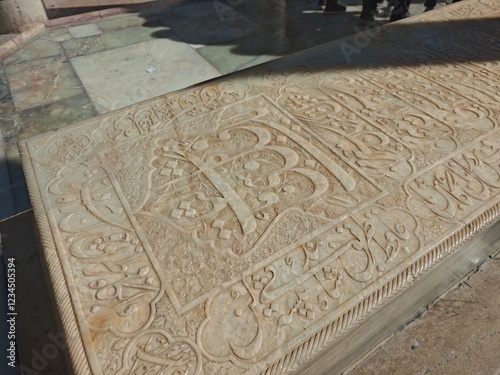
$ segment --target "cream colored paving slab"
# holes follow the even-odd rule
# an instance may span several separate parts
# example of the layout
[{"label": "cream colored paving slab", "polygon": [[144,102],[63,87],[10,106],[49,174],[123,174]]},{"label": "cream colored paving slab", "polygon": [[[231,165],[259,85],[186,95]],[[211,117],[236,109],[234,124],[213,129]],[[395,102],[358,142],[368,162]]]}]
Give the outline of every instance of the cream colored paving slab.
[{"label": "cream colored paving slab", "polygon": [[70,34],[73,38],[82,38],[102,34],[102,32],[98,27],[96,24],[85,24],[87,25],[83,25],[68,27],[68,30]]},{"label": "cream colored paving slab", "polygon": [[[498,57],[499,47],[459,41],[453,31],[487,37],[498,30],[499,3],[493,0],[471,0],[407,21],[391,25],[362,45],[358,35],[222,79],[170,94],[22,142],[22,161],[76,374],[178,373],[183,374],[290,374],[347,335],[355,334],[354,327],[426,274],[433,267],[500,218],[500,158]],[[432,41],[438,37],[443,46],[436,52]],[[455,53],[462,57],[458,62],[448,58]]]},{"label": "cream colored paving slab", "polygon": [[207,80],[220,76],[220,72],[200,56],[188,45],[168,39],[158,39],[71,59],[72,64],[97,110],[102,113],[121,108],[134,103],[148,99]]}]

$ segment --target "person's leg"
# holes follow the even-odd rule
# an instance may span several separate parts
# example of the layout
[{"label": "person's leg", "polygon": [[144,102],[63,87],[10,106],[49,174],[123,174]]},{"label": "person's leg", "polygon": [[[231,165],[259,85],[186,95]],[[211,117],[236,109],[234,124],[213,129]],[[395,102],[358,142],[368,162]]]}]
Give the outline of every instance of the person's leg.
[{"label": "person's leg", "polygon": [[377,9],[377,16],[379,17],[386,18],[390,17],[392,11],[394,7],[394,0],[384,0],[383,2],[378,4]]},{"label": "person's leg", "polygon": [[425,11],[433,10],[437,3],[437,0],[426,0],[424,4],[425,8]]},{"label": "person's leg", "polygon": [[391,22],[406,18],[410,16],[409,9],[409,5],[410,7],[411,0],[396,0],[395,3],[389,22]]},{"label": "person's leg", "polygon": [[347,9],[344,6],[337,4],[337,0],[326,0],[326,3],[323,14],[325,15],[329,15],[340,12],[343,12]]},{"label": "person's leg", "polygon": [[377,0],[363,0],[362,7],[362,11],[360,17],[361,21],[370,21],[375,19],[375,17],[377,10]]}]

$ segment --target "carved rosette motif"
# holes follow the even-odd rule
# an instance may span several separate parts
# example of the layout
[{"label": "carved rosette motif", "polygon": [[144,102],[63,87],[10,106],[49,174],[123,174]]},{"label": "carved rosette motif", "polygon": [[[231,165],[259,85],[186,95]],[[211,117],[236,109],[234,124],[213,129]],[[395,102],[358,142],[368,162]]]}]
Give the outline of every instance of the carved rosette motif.
[{"label": "carved rosette motif", "polygon": [[[23,161],[55,288],[68,335],[82,337],[71,349],[76,373],[129,374],[288,374],[409,284],[478,230],[493,222],[500,193],[499,64],[490,55],[499,49],[494,37],[473,27],[444,38],[430,22],[429,31],[414,49],[394,45],[404,36],[385,29],[373,45],[386,50],[392,64],[382,65],[382,54],[369,47],[353,58],[353,65],[348,67],[336,44],[255,70],[255,77],[246,71],[232,81],[214,82],[131,107],[58,132],[35,138],[22,145]],[[468,4],[443,9],[449,19],[480,18]],[[487,61],[467,61],[471,53],[454,46],[464,42]],[[472,4],[499,9],[491,0],[474,0]],[[484,51],[485,45],[475,39],[489,42],[492,52]],[[496,35],[490,19],[485,27]],[[373,67],[363,63],[372,55]],[[424,17],[429,22],[437,12]]]},{"label": "carved rosette motif", "polygon": [[[322,143],[302,124],[264,97],[256,97],[225,108],[212,115],[214,123],[205,125],[205,131],[173,137],[162,133],[148,140],[151,149],[142,160],[142,165],[149,165],[149,170],[144,171],[142,184],[148,188],[142,189],[141,204],[131,207],[138,225],[151,245],[158,265],[163,271],[166,291],[177,309],[184,310],[201,302],[209,295],[215,294],[222,284],[234,282],[249,266],[249,259],[256,263],[263,262],[271,255],[284,253],[292,246],[318,231],[331,227],[336,218],[356,209],[361,203],[372,201],[383,194],[378,186],[365,179]],[[130,160],[132,171],[139,162],[133,154],[121,155],[119,150],[113,149],[104,156],[114,174],[119,175],[125,159]],[[144,142],[138,139],[126,149],[135,149]]]}]

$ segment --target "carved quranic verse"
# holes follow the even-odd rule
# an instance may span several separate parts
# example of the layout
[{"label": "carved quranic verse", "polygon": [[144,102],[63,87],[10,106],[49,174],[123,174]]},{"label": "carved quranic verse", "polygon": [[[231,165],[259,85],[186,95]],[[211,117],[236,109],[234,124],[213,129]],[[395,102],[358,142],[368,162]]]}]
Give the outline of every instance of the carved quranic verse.
[{"label": "carved quranic verse", "polygon": [[500,86],[499,3],[494,0],[471,0],[381,29],[366,48],[356,48],[356,36],[217,81],[178,92],[22,142],[23,163],[47,262],[76,373],[111,374],[288,374],[311,359],[390,299],[482,229],[494,223],[499,215],[500,171],[499,98]]}]

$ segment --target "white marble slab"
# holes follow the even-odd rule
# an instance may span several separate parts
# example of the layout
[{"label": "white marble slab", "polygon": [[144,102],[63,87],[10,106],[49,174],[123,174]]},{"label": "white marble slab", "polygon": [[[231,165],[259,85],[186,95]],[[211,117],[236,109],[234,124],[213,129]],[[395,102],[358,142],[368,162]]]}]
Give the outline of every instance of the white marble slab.
[{"label": "white marble slab", "polygon": [[220,72],[187,45],[170,39],[158,39],[135,44],[133,49],[129,46],[70,59],[72,64],[97,110],[102,113],[125,107],[130,104],[145,100],[207,80],[220,76]]},{"label": "white marble slab", "polygon": [[21,143],[22,160],[75,372],[81,374],[177,373],[182,374],[291,374],[344,336],[449,255],[500,218],[499,52],[498,1],[471,0],[363,35],[355,36],[270,64],[136,105]]}]

